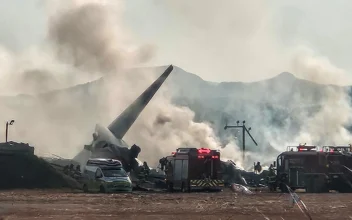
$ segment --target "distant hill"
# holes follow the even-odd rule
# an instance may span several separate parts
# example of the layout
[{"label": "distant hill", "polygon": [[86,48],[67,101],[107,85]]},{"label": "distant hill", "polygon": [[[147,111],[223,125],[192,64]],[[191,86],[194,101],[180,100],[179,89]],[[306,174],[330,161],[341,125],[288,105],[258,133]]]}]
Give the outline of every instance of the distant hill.
[{"label": "distant hill", "polygon": [[[293,74],[285,72],[266,80],[248,83],[238,82],[225,82],[217,83],[206,81],[194,74],[185,71],[175,66],[174,71],[166,82],[174,104],[188,107],[195,112],[195,120],[199,122],[206,121],[212,124],[218,136],[226,143],[228,134],[236,132],[227,131],[223,130],[225,123],[234,124],[237,120],[241,121],[245,120],[248,127],[252,127],[251,133],[260,145],[256,147],[247,137],[248,149],[254,151],[262,150],[268,153],[278,153],[275,149],[271,147],[273,137],[279,143],[287,141],[298,133],[302,125],[302,114],[309,118],[325,105],[324,99],[328,85],[323,85],[296,78]],[[92,127],[92,121],[97,122],[101,116],[97,115],[95,109],[105,107],[99,102],[100,98],[95,94],[101,87],[103,79],[99,80],[62,90],[53,91],[36,96],[24,95],[13,97],[0,97],[2,112],[10,112],[15,109],[25,112],[16,116],[20,121],[30,116],[35,111],[38,115],[38,103],[53,103],[53,112],[45,116],[52,120],[55,125],[64,127],[74,115],[56,114],[54,112],[62,112],[62,108],[66,108],[60,94],[69,94],[76,104],[80,106],[85,110],[77,113],[91,119],[83,122],[87,126]],[[158,75],[166,68],[161,66],[146,68]],[[241,144],[241,136],[238,136],[239,144]],[[280,149],[287,149],[283,145]],[[348,86],[347,90],[352,94]],[[25,104],[26,110],[22,109]],[[338,86],[331,87],[339,89]],[[138,70],[135,74],[140,74]]]},{"label": "distant hill", "polygon": [[[178,67],[167,83],[168,83],[173,93],[173,102],[178,105],[187,106],[195,112],[197,121],[208,121],[213,123],[218,136],[223,137],[230,132],[223,129],[225,123],[234,124],[237,120],[241,121],[245,120],[248,127],[252,127],[251,133],[256,139],[260,146],[266,146],[266,151],[272,149],[269,147],[271,140],[266,137],[272,136],[276,139],[278,143],[291,142],[293,137],[297,135],[306,119],[311,117],[319,111],[324,105],[338,105],[338,101],[330,100],[330,103],[326,103],[327,88],[332,88],[338,91],[344,90],[351,98],[351,88],[319,84],[309,81],[297,78],[293,74],[286,72],[281,73],[275,77],[265,80],[247,83],[239,82],[228,82],[216,83],[205,81],[196,75],[187,72]],[[250,150],[258,150],[247,136],[247,142]],[[280,146],[280,149],[286,149],[286,146]],[[241,135],[239,139],[241,142]]]}]

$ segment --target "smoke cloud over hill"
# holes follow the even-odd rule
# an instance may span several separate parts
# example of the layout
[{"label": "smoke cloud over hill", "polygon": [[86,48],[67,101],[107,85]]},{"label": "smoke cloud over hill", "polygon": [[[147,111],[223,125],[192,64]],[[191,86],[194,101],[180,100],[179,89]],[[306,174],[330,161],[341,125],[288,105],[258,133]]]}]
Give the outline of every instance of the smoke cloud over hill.
[{"label": "smoke cloud over hill", "polygon": [[[4,65],[10,65],[4,78],[15,80],[7,82],[13,86],[11,91],[18,93],[29,93],[34,94],[62,88],[104,76],[103,85],[92,87],[90,91],[77,91],[81,94],[60,93],[54,96],[46,95],[39,96],[31,105],[17,104],[15,110],[9,105],[2,106],[3,120],[10,118],[16,119],[16,124],[10,128],[11,139],[27,141],[36,145],[37,154],[53,153],[63,156],[74,157],[91,138],[95,123],[108,124],[148,86],[154,81],[153,74],[143,74],[143,78],[128,73],[128,69],[148,60],[148,51],[143,47],[139,49],[129,42],[128,30],[119,23],[121,19],[114,12],[118,11],[118,6],[88,1],[78,2],[70,4],[65,4],[56,9],[48,21],[48,34],[45,46],[39,45],[28,51],[21,51],[18,58],[17,54],[8,55],[8,61]],[[175,106],[170,101],[165,87],[148,106],[129,132],[126,138],[130,144],[136,143],[143,148],[142,159],[152,159],[154,163],[161,157],[167,155],[176,148],[185,145],[218,148],[217,140],[210,126],[205,123],[195,123],[193,119],[194,113],[188,109]],[[85,107],[83,103],[95,103]]]},{"label": "smoke cloud over hill", "polygon": [[[94,1],[71,1],[67,4],[60,1],[51,1],[48,6],[46,37],[44,41],[20,51],[14,51],[0,45],[0,65],[2,69],[0,91],[1,95],[30,94],[34,96],[21,96],[14,99],[3,97],[0,105],[1,121],[16,119],[15,124],[10,127],[10,139],[34,144],[38,155],[53,154],[71,158],[89,143],[96,123],[107,125],[147,87],[151,84],[159,73],[147,72],[152,70],[138,70],[143,74],[132,74],[128,69],[144,64],[157,56],[153,47],[135,45],[134,36],[123,20],[124,6],[121,1],[113,4],[108,1]],[[137,120],[126,136],[126,141],[131,145],[135,143],[142,147],[141,158],[155,164],[161,156],[167,155],[176,148],[185,145],[216,148],[223,147],[223,158],[234,159],[236,163],[246,167],[252,164],[253,160],[270,162],[277,155],[263,154],[270,144],[279,150],[284,150],[286,145],[302,143],[313,144],[345,144],[352,138],[344,126],[351,124],[349,113],[351,109],[347,88],[328,86],[318,94],[308,91],[301,91],[291,98],[288,88],[296,87],[292,80],[278,82],[274,90],[267,80],[259,83],[266,92],[259,92],[254,88],[245,92],[239,91],[246,99],[238,101],[236,97],[224,106],[218,108],[217,114],[225,113],[246,121],[254,127],[252,131],[259,140],[258,152],[252,151],[247,153],[249,158],[245,165],[242,161],[237,139],[229,132],[223,135],[223,123],[213,124],[206,116],[201,120],[195,120],[195,115],[207,111],[207,109],[190,110],[190,108],[177,106],[171,100],[170,89],[164,85]],[[290,71],[300,78],[323,84],[347,84],[351,82],[349,75],[343,70],[334,66],[327,58],[323,57],[301,44],[285,47],[279,43],[272,27],[269,7],[265,4],[255,1],[242,4],[236,1],[213,2],[203,1],[188,3],[177,1],[169,1],[162,4],[174,20],[186,20],[193,27],[186,33],[194,39],[187,47],[189,51],[170,51],[178,56],[185,56],[185,62],[192,62],[200,67],[202,62],[231,63],[231,67],[224,65],[224,69],[213,71],[227,71],[233,75],[237,73],[246,74],[255,81],[282,71]],[[282,117],[270,108],[258,108],[263,102],[284,106],[292,110],[287,117]],[[82,89],[73,89],[55,93],[36,95],[46,92],[92,81],[101,77],[105,77],[98,83],[92,83]],[[318,110],[313,113],[303,108],[293,111],[298,106],[290,106],[292,102],[319,105]],[[196,56],[192,56],[192,51],[198,51]],[[242,114],[233,115],[235,110]]]}]

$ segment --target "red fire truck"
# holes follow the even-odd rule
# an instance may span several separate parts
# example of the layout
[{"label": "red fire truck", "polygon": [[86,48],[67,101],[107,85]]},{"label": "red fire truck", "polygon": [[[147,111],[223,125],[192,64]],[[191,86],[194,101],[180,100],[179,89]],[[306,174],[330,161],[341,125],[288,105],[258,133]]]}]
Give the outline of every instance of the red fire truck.
[{"label": "red fire truck", "polygon": [[167,163],[165,171],[166,175],[166,183],[170,192],[176,189],[180,190],[183,192],[190,192],[194,190],[204,190],[221,191],[224,186],[224,181],[221,177],[220,156],[220,151],[203,148],[198,149],[196,148],[179,148],[170,156],[166,157],[168,162]]}]

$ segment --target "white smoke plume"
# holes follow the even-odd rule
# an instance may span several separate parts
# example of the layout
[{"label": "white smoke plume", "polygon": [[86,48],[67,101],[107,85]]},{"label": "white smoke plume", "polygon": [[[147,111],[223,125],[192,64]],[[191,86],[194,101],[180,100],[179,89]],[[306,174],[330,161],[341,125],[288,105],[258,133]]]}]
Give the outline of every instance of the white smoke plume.
[{"label": "white smoke plume", "polygon": [[[139,48],[132,43],[128,29],[123,26],[120,15],[121,6],[99,1],[73,1],[64,4],[52,1],[50,7],[46,42],[13,55],[4,50],[5,58],[1,63],[2,67],[8,71],[3,76],[11,86],[4,86],[6,92],[11,88],[11,93],[22,93],[34,95],[52,90],[65,88],[76,84],[93,80],[103,76],[104,80],[97,86],[91,85],[88,91],[76,89],[69,92],[62,92],[55,95],[40,95],[38,99],[33,97],[32,104],[18,103],[14,108],[8,104],[1,107],[3,121],[13,118],[17,121],[10,128],[10,139],[28,142],[35,145],[37,155],[55,154],[65,157],[72,157],[82,149],[84,144],[90,143],[95,123],[107,125],[147,87],[154,81],[154,74],[147,73],[142,76],[129,73],[128,69],[135,67],[149,59],[153,52],[148,46]],[[197,123],[193,121],[194,113],[186,108],[174,106],[167,95],[167,90],[163,87],[141,115],[128,133],[126,138],[130,145],[135,144],[142,146],[141,158],[148,161],[155,166],[159,158],[168,155],[178,147],[187,146],[217,148],[219,145],[211,127],[205,123]]]},{"label": "white smoke plume", "polygon": [[[347,72],[333,65],[328,58],[320,55],[305,47],[296,47],[292,55],[290,71],[294,73],[297,77],[308,81],[299,83],[308,83],[312,90],[303,90],[296,96],[294,96],[292,102],[299,103],[298,106],[286,106],[292,111],[289,111],[290,117],[283,121],[284,126],[281,128],[272,128],[264,133],[265,137],[274,147],[280,151],[285,151],[287,146],[296,146],[300,143],[307,143],[307,145],[315,145],[320,147],[326,145],[348,145],[351,141],[352,136],[346,127],[352,124],[350,113],[352,109],[349,92],[349,87],[343,87],[351,83],[351,78]],[[299,130],[294,132],[291,128],[294,123],[299,126]],[[286,85],[287,89],[293,86],[297,86],[299,90],[301,87],[293,81],[294,85]]]},{"label": "white smoke plume", "polygon": [[[286,30],[286,21],[279,17],[275,20],[274,14],[281,11],[267,3],[255,1],[222,1],[221,3],[212,1],[157,1],[158,7],[168,11],[167,16],[172,18],[172,28],[187,34],[183,37],[175,37],[171,40],[179,40],[182,44],[165,46],[177,54],[181,51],[187,51],[184,61],[179,61],[181,66],[187,66],[197,72],[206,72],[201,76],[216,81],[225,80],[257,81],[277,74],[284,71],[289,71],[299,78],[322,84],[345,85],[350,85],[352,82],[348,72],[335,66],[333,62],[306,46],[306,40],[300,38],[298,31],[299,27],[294,30]],[[276,158],[278,152],[268,153],[267,142],[280,151],[285,151],[287,145],[295,145],[302,143],[317,145],[326,144],[348,144],[352,138],[345,126],[351,123],[349,114],[351,107],[347,88],[332,86],[323,89],[317,94],[315,85],[311,84],[312,90],[299,92],[293,97],[291,88],[300,87],[294,80],[286,79],[274,88],[266,87],[269,95],[265,93],[258,94],[255,89],[235,97],[240,100],[231,100],[227,107],[220,109],[230,115],[234,115],[235,120],[246,120],[248,124],[253,126],[252,134],[259,134],[264,137],[257,148],[249,146],[253,152],[247,154],[249,158],[243,166],[247,167],[252,165],[253,161],[260,161],[268,163]],[[231,143],[240,143],[233,139],[226,147],[226,156],[241,164],[241,153],[238,146],[231,146]],[[278,33],[278,27],[287,31],[284,37],[290,39],[282,39]],[[259,105],[271,104],[275,107],[262,110]],[[223,133],[223,124],[216,129]],[[290,103],[301,103],[298,107]],[[208,62],[214,65],[201,65]],[[291,45],[284,45],[286,40]],[[202,113],[208,110],[199,109]],[[283,19],[291,19],[286,15]],[[297,8],[293,13],[300,12]],[[249,139],[248,145],[253,145]],[[273,113],[275,109],[279,113]],[[313,112],[310,108],[315,108]]]},{"label": "white smoke plume", "polygon": [[352,136],[346,128],[352,122],[350,113],[352,109],[349,93],[349,87],[340,87],[334,85],[346,85],[351,84],[352,80],[351,76],[343,70],[336,67],[325,57],[318,56],[311,51],[306,49],[293,61],[293,67],[298,76],[304,79],[323,84],[331,84],[324,90],[323,99],[320,103],[322,107],[316,114],[310,117],[304,118],[302,129],[294,141],[297,143],[307,143],[319,145],[347,145],[352,141]]},{"label": "white smoke plume", "polygon": [[[9,138],[34,144],[38,154],[52,153],[71,158],[90,142],[95,123],[107,125],[147,87],[154,79],[155,74],[145,73],[140,79],[129,73],[127,69],[143,64],[154,57],[154,47],[135,45],[133,36],[122,20],[124,9],[122,2],[100,1],[51,1],[48,8],[47,40],[20,51],[11,51],[4,47],[0,48],[0,65],[2,69],[0,91],[3,95],[20,93],[31,94],[70,87],[79,83],[85,83],[104,76],[104,80],[90,86],[85,90],[78,89],[59,93],[54,96],[46,95],[39,98],[17,97],[15,102],[5,97],[0,107],[0,121],[15,119],[15,124],[11,126]],[[238,79],[248,81],[259,80],[286,70],[294,73],[297,77],[320,83],[348,84],[349,80],[348,73],[334,66],[328,59],[316,55],[310,50],[301,47],[283,48],[271,24],[270,7],[257,1],[247,1],[245,5],[238,1],[226,1],[222,3],[211,1],[198,1],[190,3],[183,1],[166,1],[162,4],[168,9],[168,15],[178,21],[183,20],[178,32],[186,33],[178,44],[171,43],[173,47],[169,56],[185,56],[184,63],[178,63],[181,67],[191,62],[199,66],[197,70],[201,72],[207,68],[203,63],[227,64],[220,69],[209,69],[215,73],[226,73],[232,77],[237,74]],[[130,145],[135,143],[142,147],[141,159],[155,165],[159,158],[168,154],[183,145],[217,148],[221,143],[216,136],[212,125],[194,122],[194,112],[186,108],[174,106],[169,99],[167,87],[163,86],[127,134],[126,139]],[[283,128],[276,129],[266,120],[272,113],[259,111],[254,108],[245,110],[258,116],[249,119],[251,124],[258,124],[252,131],[264,134],[265,139],[280,151],[285,150],[287,145],[305,142],[309,144],[340,144],[350,140],[350,136],[344,126],[350,122],[350,105],[346,90],[332,86],[325,91],[324,98],[318,101],[321,106],[317,114],[312,115],[304,110],[292,111],[290,119],[285,119]],[[259,142],[258,152],[247,152],[247,162],[242,161],[242,155],[236,141],[232,138],[223,150],[223,158],[232,159],[241,166],[246,168],[252,165],[253,161],[272,161],[277,155],[265,154],[267,149]],[[294,98],[305,105],[314,101],[315,94],[305,94]],[[301,125],[299,131],[295,133],[289,129],[294,120]],[[262,102],[274,100],[279,97],[267,97],[262,93],[259,98]],[[284,94],[288,85],[283,85],[277,96]],[[189,29],[182,29],[181,26],[187,24]],[[4,125],[0,132],[4,133]],[[191,42],[185,39],[192,38]]]}]

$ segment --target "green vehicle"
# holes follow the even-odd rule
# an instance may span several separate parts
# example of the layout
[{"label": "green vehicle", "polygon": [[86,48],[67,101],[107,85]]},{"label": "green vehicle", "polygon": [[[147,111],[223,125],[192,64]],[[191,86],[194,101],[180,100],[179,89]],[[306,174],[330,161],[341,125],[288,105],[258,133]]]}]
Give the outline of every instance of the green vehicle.
[{"label": "green vehicle", "polygon": [[88,160],[86,167],[84,168],[83,179],[83,192],[98,192],[102,193],[121,192],[132,192],[132,184],[131,180],[129,176],[123,168],[121,163],[119,160],[95,158]]}]

